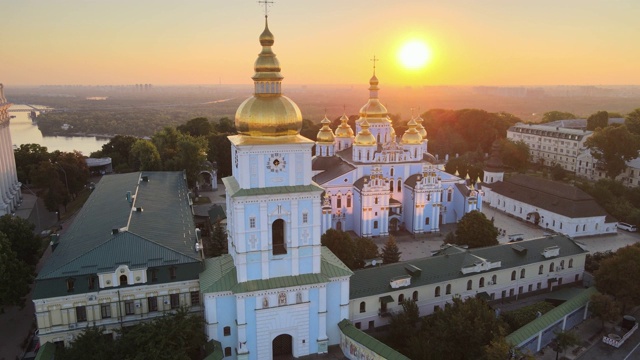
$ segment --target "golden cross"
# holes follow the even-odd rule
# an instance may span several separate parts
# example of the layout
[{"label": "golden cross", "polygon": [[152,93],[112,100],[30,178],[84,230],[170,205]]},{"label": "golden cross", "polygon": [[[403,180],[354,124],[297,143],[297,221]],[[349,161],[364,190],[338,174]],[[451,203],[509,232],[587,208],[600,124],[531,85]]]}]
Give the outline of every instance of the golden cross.
[{"label": "golden cross", "polygon": [[375,53],[372,59],[369,60],[373,61],[373,72],[375,76],[376,62],[380,60],[376,58]]},{"label": "golden cross", "polygon": [[265,10],[264,8],[265,14],[265,18],[268,14],[268,7],[269,5],[274,3],[274,1],[263,0],[259,0],[258,3],[263,4],[264,4]]}]

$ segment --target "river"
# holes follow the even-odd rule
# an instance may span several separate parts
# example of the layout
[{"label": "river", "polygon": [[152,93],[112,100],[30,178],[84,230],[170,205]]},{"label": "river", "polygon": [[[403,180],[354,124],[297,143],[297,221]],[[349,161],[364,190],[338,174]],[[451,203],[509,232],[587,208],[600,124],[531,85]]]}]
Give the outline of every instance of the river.
[{"label": "river", "polygon": [[[75,136],[71,137],[59,136],[43,136],[37,125],[30,120],[29,116],[29,112],[10,112],[9,114],[17,117],[10,119],[10,132],[13,145],[18,146],[29,143],[36,143],[47,148],[49,152],[57,150],[64,152],[80,151],[84,156],[89,156],[91,152],[101,150],[102,146],[107,143],[110,139],[85,136]],[[30,107],[23,105],[12,105],[10,109],[30,109]],[[37,108],[45,108],[44,106],[34,105]]]}]

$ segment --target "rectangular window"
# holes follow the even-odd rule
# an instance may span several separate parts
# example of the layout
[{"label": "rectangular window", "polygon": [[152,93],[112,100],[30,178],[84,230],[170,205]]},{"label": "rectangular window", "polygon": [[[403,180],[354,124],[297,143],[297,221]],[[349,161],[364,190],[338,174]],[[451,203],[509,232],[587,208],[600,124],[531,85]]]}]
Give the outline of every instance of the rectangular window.
[{"label": "rectangular window", "polygon": [[374,329],[375,325],[375,323],[372,319],[370,322],[369,320],[368,327],[370,329]]},{"label": "rectangular window", "polygon": [[180,303],[179,294],[171,294],[170,297],[170,301],[171,309],[175,309],[179,307],[180,305]]},{"label": "rectangular window", "polygon": [[88,281],[88,288],[89,290],[93,290],[95,287],[95,279],[97,279],[93,276],[89,276]]},{"label": "rectangular window", "polygon": [[177,276],[177,271],[176,267],[171,267],[170,269],[169,267],[169,272],[170,278],[171,280],[175,280]]},{"label": "rectangular window", "polygon": [[133,300],[128,300],[126,301],[125,302],[125,315],[131,315],[135,314],[135,305]]},{"label": "rectangular window", "polygon": [[347,207],[350,208],[351,206],[351,196],[348,196],[347,199]]},{"label": "rectangular window", "polygon": [[158,311],[157,297],[153,296],[155,297],[148,297],[148,312],[153,312]]},{"label": "rectangular window", "polygon": [[102,319],[106,319],[111,318],[111,304],[101,304],[101,317]]},{"label": "rectangular window", "polygon": [[151,278],[152,282],[156,282],[158,280],[157,276],[158,274],[158,270],[156,269],[151,269]]},{"label": "rectangular window", "polygon": [[191,304],[192,306],[196,306],[200,304],[200,299],[199,292],[197,291],[192,291],[191,293],[190,291]]},{"label": "rectangular window", "polygon": [[303,213],[302,216],[302,221],[304,224],[308,223],[308,213]]},{"label": "rectangular window", "polygon": [[249,227],[252,228],[256,228],[256,218],[254,217],[250,217],[249,220]]},{"label": "rectangular window", "polygon": [[73,292],[74,290],[74,279],[68,279],[66,283],[67,283],[67,291],[69,292]]},{"label": "rectangular window", "polygon": [[83,322],[87,321],[86,307],[84,306],[78,306],[74,309],[76,309],[76,321],[79,322]]}]

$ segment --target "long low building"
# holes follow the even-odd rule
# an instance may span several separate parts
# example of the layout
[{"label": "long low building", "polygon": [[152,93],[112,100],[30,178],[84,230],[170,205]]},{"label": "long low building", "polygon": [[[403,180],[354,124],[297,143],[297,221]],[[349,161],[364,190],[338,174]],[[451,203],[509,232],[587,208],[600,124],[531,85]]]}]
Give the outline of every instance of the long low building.
[{"label": "long low building", "polygon": [[574,237],[608,234],[616,233],[617,220],[612,217],[589,195],[576,187],[562,183],[524,175],[515,175],[506,180],[490,184],[483,184],[483,188],[491,188],[486,193],[485,200],[490,206],[508,214],[552,231]]},{"label": "long low building", "polygon": [[556,235],[521,242],[468,250],[453,246],[446,247],[435,256],[355,271],[351,278],[350,287],[349,318],[357,328],[366,330],[388,324],[390,314],[401,311],[402,300],[409,299],[416,301],[422,317],[442,308],[456,296],[467,298],[473,296],[480,296],[490,300],[513,298],[539,292],[550,291],[563,284],[582,281],[587,251],[576,242],[562,235]]},{"label": "long low building", "polygon": [[198,275],[202,269],[201,256],[196,245],[197,239],[185,175],[181,172],[145,172],[106,176],[102,178],[71,226],[61,239],[60,243],[37,276],[33,292],[36,319],[41,343],[51,342],[67,345],[86,328],[92,326],[105,327],[107,333],[160,316],[184,306],[193,311],[201,311]]}]

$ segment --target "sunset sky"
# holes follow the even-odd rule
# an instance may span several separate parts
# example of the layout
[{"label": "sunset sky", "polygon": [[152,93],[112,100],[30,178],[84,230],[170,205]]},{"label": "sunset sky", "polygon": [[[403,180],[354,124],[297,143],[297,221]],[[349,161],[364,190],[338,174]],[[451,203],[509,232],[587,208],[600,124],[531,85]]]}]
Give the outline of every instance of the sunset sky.
[{"label": "sunset sky", "polygon": [[[445,85],[546,85],[569,84],[617,85],[640,84],[640,49],[639,0],[451,0],[445,1],[411,0],[277,0],[269,9],[269,26],[275,37],[274,51],[280,61],[286,84],[353,84],[366,82],[370,78],[373,54],[379,58],[377,73],[381,83],[400,86]],[[8,86],[50,84],[122,84],[151,83],[155,85],[186,84],[250,84],[253,71],[253,63],[260,50],[258,39],[264,25],[264,9],[254,0],[134,0],[14,0],[1,3],[2,21],[0,59],[0,81]],[[404,69],[397,56],[402,45],[411,39],[427,43],[431,51],[431,60],[427,66],[417,69]]]}]

